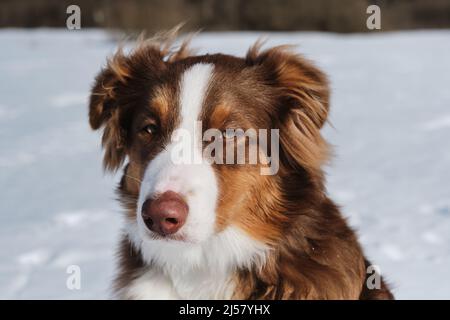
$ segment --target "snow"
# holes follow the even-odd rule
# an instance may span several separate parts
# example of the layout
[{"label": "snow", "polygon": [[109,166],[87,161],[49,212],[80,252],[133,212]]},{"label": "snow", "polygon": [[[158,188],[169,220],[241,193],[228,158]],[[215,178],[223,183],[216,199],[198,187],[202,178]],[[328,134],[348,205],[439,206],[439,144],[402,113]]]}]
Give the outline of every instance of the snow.
[{"label": "snow", "polygon": [[[330,76],[333,93],[330,123],[323,132],[335,148],[335,158],[327,168],[329,192],[356,230],[369,258],[376,263],[392,285],[397,298],[450,298],[450,279],[447,275],[450,263],[450,89],[450,31],[417,31],[413,32],[343,35],[316,33],[211,33],[199,35],[192,44],[202,52],[221,52],[241,55],[260,35],[268,35],[268,45],[299,44],[298,50],[319,64]],[[108,297],[111,279],[114,273],[114,252],[120,235],[121,211],[113,191],[119,177],[102,174],[99,134],[89,130],[87,119],[87,101],[89,89],[95,75],[115,46],[110,35],[98,30],[71,31],[42,29],[31,31],[5,29],[0,32],[0,42],[4,44],[0,53],[0,298],[79,299],[100,299]],[[71,290],[66,285],[70,265],[79,265],[81,270],[81,290]]]}]

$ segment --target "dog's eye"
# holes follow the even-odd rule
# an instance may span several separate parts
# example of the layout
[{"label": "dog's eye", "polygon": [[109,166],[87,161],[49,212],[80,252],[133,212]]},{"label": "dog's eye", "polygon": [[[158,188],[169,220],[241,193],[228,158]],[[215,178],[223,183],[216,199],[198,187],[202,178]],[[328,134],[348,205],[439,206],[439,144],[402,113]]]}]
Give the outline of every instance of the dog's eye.
[{"label": "dog's eye", "polygon": [[143,129],[143,131],[151,135],[155,134],[158,130],[158,128],[156,124],[148,124],[150,125],[146,125]]}]

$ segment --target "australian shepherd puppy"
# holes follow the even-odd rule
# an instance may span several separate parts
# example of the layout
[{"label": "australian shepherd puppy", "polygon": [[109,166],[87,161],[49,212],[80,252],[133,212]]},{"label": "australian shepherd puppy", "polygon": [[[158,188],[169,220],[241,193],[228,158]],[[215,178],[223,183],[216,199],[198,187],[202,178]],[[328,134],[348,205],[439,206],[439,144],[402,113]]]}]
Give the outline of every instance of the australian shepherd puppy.
[{"label": "australian shepherd puppy", "polygon": [[104,165],[107,170],[117,170],[126,161],[118,191],[121,202],[126,210],[124,232],[120,247],[119,270],[114,284],[116,297],[123,299],[390,299],[392,295],[382,279],[378,278],[378,285],[368,286],[369,266],[355,235],[326,193],[322,166],[328,158],[328,147],[320,132],[329,112],[329,89],[326,76],[310,62],[283,46],[261,51],[259,45],[252,46],[244,58],[221,54],[193,55],[185,42],[175,50],[169,41],[154,39],[139,42],[131,52],[118,51],[97,76],[90,98],[89,121],[93,129],[103,128]]}]

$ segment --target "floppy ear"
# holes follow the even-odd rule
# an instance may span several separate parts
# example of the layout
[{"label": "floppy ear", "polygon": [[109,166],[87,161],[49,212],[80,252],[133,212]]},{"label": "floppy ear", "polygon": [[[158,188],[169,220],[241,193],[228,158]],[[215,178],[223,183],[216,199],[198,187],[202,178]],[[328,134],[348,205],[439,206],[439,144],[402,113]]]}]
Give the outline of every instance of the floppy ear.
[{"label": "floppy ear", "polygon": [[149,86],[157,82],[160,71],[166,66],[164,60],[166,52],[159,47],[163,44],[150,41],[140,42],[130,54],[124,55],[121,49],[109,60],[106,66],[97,76],[91,92],[89,107],[89,120],[91,127],[95,130],[104,127],[102,141],[104,152],[103,164],[105,169],[112,171],[116,170],[121,166],[125,159],[127,151],[127,138],[128,124],[132,110],[136,106],[129,102],[135,97],[143,95]]},{"label": "floppy ear", "polygon": [[102,141],[102,145],[105,151],[103,162],[105,170],[117,170],[123,162],[126,154],[125,149],[125,131],[121,125],[120,120],[120,107],[117,100],[117,90],[119,86],[125,84],[129,75],[129,71],[126,64],[127,59],[120,50],[108,61],[107,65],[96,77],[94,86],[91,91],[89,106],[89,121],[92,129],[96,130],[104,126]]},{"label": "floppy ear", "polygon": [[89,120],[91,127],[95,130],[104,127],[102,145],[105,151],[103,163],[106,170],[117,170],[122,164],[125,159],[127,151],[127,122],[134,106],[130,102],[130,98],[142,95],[153,85],[159,81],[160,72],[169,64],[185,58],[190,52],[188,45],[190,38],[182,42],[178,50],[173,50],[172,45],[176,38],[177,28],[168,32],[147,40],[139,39],[134,49],[126,56],[120,48],[108,62],[106,67],[98,74],[91,92],[89,107]]},{"label": "floppy ear", "polygon": [[261,67],[268,83],[275,87],[279,102],[277,111],[280,128],[280,146],[284,152],[289,163],[294,166],[300,166],[317,172],[328,157],[328,146],[319,132],[328,117],[329,103],[329,89],[327,77],[310,62],[291,51],[291,47],[283,46],[272,48],[259,53],[260,43],[256,43],[249,51],[247,55],[247,63]]}]

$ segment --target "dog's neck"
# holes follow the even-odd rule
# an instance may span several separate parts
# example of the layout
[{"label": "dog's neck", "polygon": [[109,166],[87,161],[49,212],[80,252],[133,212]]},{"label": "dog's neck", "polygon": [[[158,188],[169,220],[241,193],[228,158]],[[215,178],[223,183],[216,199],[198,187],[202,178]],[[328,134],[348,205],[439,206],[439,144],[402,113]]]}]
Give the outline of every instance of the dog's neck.
[{"label": "dog's neck", "polygon": [[118,298],[138,299],[229,299],[234,295],[235,282],[237,278],[236,271],[241,268],[247,269],[263,265],[268,248],[261,243],[250,238],[236,228],[230,228],[211,238],[210,241],[200,244],[178,243],[169,243],[161,241],[139,242],[135,239],[130,238],[130,229],[122,242],[121,253],[121,270],[116,281],[116,290]]}]

